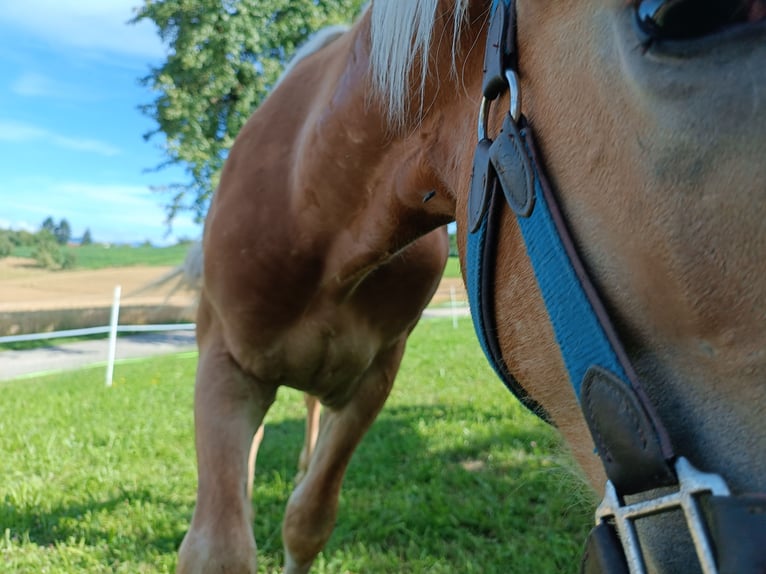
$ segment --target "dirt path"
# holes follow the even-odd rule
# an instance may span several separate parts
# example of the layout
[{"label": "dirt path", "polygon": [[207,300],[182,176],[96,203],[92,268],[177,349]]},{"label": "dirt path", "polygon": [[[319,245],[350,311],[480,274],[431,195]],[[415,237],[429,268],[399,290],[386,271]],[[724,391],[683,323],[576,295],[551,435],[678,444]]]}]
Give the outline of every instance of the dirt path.
[{"label": "dirt path", "polygon": [[[71,342],[48,347],[18,351],[9,350],[0,352],[0,381],[9,380],[24,376],[38,376],[42,374],[81,368],[86,366],[106,363],[108,352],[108,344],[105,339]],[[161,333],[152,333],[129,336],[119,338],[116,347],[116,360],[155,356],[196,350],[195,335],[193,331],[173,331]]]}]

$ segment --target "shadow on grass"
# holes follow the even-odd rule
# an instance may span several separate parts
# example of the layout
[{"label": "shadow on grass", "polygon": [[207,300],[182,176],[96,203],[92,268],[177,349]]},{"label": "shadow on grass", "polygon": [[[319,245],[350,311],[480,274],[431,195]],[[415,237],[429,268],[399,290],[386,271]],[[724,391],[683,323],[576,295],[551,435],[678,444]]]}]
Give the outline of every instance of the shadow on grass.
[{"label": "shadow on grass", "polygon": [[[525,416],[506,420],[493,413],[490,406],[482,410],[473,405],[461,407],[418,406],[385,408],[355,453],[344,483],[336,528],[324,554],[346,556],[363,553],[354,566],[363,572],[421,571],[431,564],[441,564],[445,571],[472,571],[471,564],[483,572],[573,572],[590,525],[592,508],[583,498],[578,481],[568,474],[569,462],[560,452],[554,432]],[[277,564],[281,559],[280,523],[285,499],[261,495],[256,502],[256,537],[261,555],[270,555]],[[275,457],[284,457],[283,438],[279,427],[268,429],[258,462],[261,479],[270,472],[285,472],[271,465]],[[292,480],[298,448],[281,460],[288,473],[282,479]],[[477,416],[486,423],[477,429]],[[302,441],[300,433],[288,440]],[[472,428],[467,437],[463,431]]]},{"label": "shadow on grass", "polygon": [[[501,572],[510,559],[524,572],[518,553],[531,556],[530,571],[569,571],[565,566],[575,560],[588,525],[588,510],[569,493],[553,449],[553,432],[523,419],[503,419],[492,412],[491,405],[483,410],[473,406],[458,407],[421,406],[385,408],[352,458],[343,490],[337,526],[323,556],[355,556],[354,569],[367,572],[418,572],[428,564],[442,564],[446,571],[455,570],[493,572],[487,565],[496,565]],[[118,493],[90,492],[89,498],[52,506],[45,513],[33,508],[16,509],[5,503],[0,504],[0,515],[14,538],[25,538],[40,546],[68,544],[73,540],[90,547],[106,548],[106,555],[116,561],[128,554],[137,562],[149,562],[159,554],[175,554],[191,517],[193,492],[168,492],[165,476],[156,476],[156,482],[135,489],[123,488]],[[268,425],[259,455],[255,483],[255,533],[261,557],[274,566],[282,562],[281,523],[284,507],[291,490],[304,431],[304,420],[290,419]]]},{"label": "shadow on grass", "polygon": [[[134,490],[123,490],[117,495],[109,497],[92,492],[93,499],[54,505],[44,512],[34,508],[17,509],[5,502],[0,505],[0,514],[6,527],[10,529],[10,539],[23,539],[42,547],[48,547],[76,542],[85,546],[123,551],[128,550],[140,562],[143,554],[172,553],[176,551],[184,532],[172,527],[190,518],[192,506],[165,499],[148,490]],[[148,514],[143,524],[135,522],[143,512]]]}]

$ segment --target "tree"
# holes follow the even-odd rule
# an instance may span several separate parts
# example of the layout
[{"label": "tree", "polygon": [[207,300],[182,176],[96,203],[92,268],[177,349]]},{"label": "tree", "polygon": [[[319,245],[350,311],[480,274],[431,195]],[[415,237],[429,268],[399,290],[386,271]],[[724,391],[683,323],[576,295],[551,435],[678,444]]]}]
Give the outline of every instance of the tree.
[{"label": "tree", "polygon": [[69,223],[66,219],[62,219],[59,224],[55,227],[54,234],[56,240],[59,245],[66,245],[71,237],[71,228]]},{"label": "tree", "polygon": [[38,247],[44,244],[53,244],[57,243],[56,238],[54,232],[44,227],[38,233],[34,235],[34,241],[33,246]]},{"label": "tree", "polygon": [[167,206],[168,223],[181,210],[191,210],[199,221],[203,219],[228,150],[242,125],[268,93],[290,55],[314,31],[330,23],[350,22],[364,0],[146,0],[132,21],[150,20],[157,26],[160,37],[168,48],[167,60],[140,81],[158,95],[153,101],[140,107],[141,111],[156,122],[157,127],[143,136],[147,140],[161,134],[165,137],[163,147],[167,160],[154,169],[175,165],[183,167],[190,180],[186,182],[176,182],[157,190],[170,193]]},{"label": "tree", "polygon": [[10,256],[13,250],[14,246],[11,237],[11,232],[3,230],[4,231],[0,231],[0,258],[4,258]]},{"label": "tree", "polygon": [[449,233],[449,257],[457,257],[459,254],[457,244],[457,237],[456,233]]},{"label": "tree", "polygon": [[55,234],[56,225],[52,217],[48,216],[43,222],[41,226],[41,230],[44,231],[50,232],[51,234]]},{"label": "tree", "polygon": [[10,238],[13,243],[15,247],[26,246],[33,246],[35,243],[35,238],[36,234],[25,230],[19,230],[17,231],[13,231]]},{"label": "tree", "polygon": [[34,258],[40,267],[51,270],[59,270],[70,269],[74,267],[76,263],[76,258],[73,253],[61,248],[53,235],[44,230],[39,233],[38,243],[33,253]]},{"label": "tree", "polygon": [[81,245],[90,245],[93,243],[91,235],[90,228],[86,229],[82,237],[81,241]]}]

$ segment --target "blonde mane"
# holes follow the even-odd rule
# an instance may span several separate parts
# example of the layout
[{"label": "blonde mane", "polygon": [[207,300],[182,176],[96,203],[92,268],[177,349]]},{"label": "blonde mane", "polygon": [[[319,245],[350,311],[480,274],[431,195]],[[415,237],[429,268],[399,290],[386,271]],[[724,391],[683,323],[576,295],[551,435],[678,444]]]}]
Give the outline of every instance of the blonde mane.
[{"label": "blonde mane", "polygon": [[[420,71],[421,112],[423,90],[429,69],[428,56],[433,37],[436,18],[442,16],[436,12],[441,0],[380,0],[373,2],[371,16],[371,74],[374,88],[381,97],[390,122],[395,125],[401,125],[408,106],[406,95],[409,91],[412,63],[418,58],[423,64]],[[453,64],[462,25],[466,15],[469,0],[454,0],[453,17]]]}]

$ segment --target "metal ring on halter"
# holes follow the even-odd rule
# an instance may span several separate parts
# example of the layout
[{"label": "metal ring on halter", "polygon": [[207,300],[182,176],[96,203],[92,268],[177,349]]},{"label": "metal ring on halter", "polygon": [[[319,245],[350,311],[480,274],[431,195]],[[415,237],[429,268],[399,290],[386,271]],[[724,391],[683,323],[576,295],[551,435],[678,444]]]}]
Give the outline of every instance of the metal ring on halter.
[{"label": "metal ring on halter", "polygon": [[488,124],[489,113],[491,106],[492,100],[482,96],[482,101],[481,101],[478,119],[478,127],[477,131],[478,137],[478,141],[481,141],[487,138]]},{"label": "metal ring on halter", "polygon": [[[509,89],[509,112],[514,122],[518,122],[521,114],[521,93],[517,75],[515,71],[511,69],[505,69],[505,76]],[[489,116],[489,112],[491,108],[492,101],[486,97],[482,97],[478,119],[477,131],[478,141],[480,141],[487,138]]]},{"label": "metal ring on halter", "polygon": [[505,71],[505,75],[509,88],[509,94],[510,100],[509,107],[510,114],[514,122],[518,122],[521,114],[521,91],[519,86],[518,75],[514,70],[507,68]]}]

